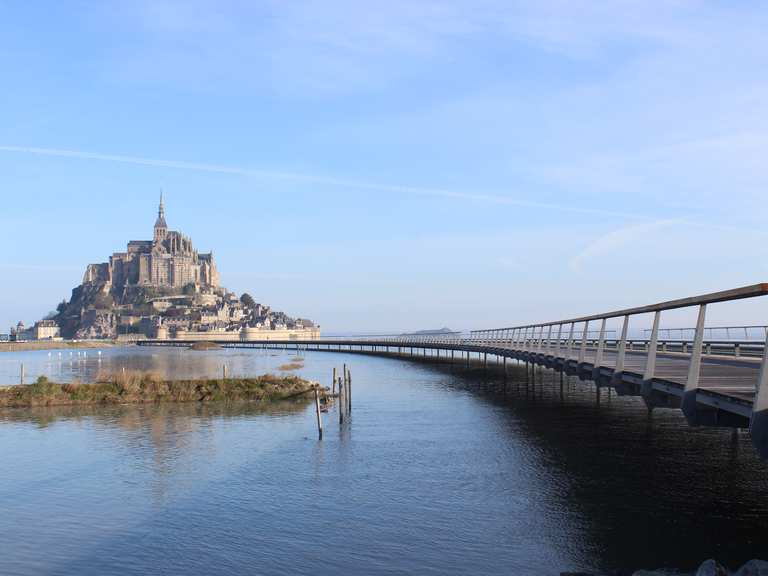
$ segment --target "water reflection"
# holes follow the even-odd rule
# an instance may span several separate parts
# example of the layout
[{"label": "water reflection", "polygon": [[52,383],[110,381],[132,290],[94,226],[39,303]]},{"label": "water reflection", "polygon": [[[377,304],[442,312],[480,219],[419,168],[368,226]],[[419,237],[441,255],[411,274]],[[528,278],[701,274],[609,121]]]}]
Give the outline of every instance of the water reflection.
[{"label": "water reflection", "polygon": [[[735,567],[768,549],[768,487],[765,464],[757,459],[746,436],[731,437],[729,431],[688,427],[678,412],[658,410],[650,419],[641,400],[596,391],[593,385],[539,370],[530,382],[514,366],[508,379],[479,370],[362,356],[310,353],[302,376],[326,382],[333,366],[351,365],[356,383],[352,420],[340,428],[336,413],[325,415],[326,437],[316,442],[313,413],[303,402],[264,406],[243,403],[41,408],[0,411],[0,504],[0,539],[9,546],[0,559],[0,573],[29,574],[253,573],[278,574],[402,573],[543,575],[578,569],[628,572],[642,567],[690,569],[711,555]],[[224,360],[258,372],[286,358],[254,354],[172,352],[133,360],[184,371],[199,356],[215,370]]]},{"label": "water reflection", "polygon": [[19,384],[22,364],[24,369],[26,383],[32,382],[42,375],[53,381],[63,383],[74,381],[93,382],[101,372],[107,374],[124,370],[137,370],[154,372],[168,378],[191,378],[214,377],[221,375],[223,366],[227,366],[227,373],[232,376],[242,376],[258,374],[268,371],[276,371],[281,361],[295,352],[268,350],[240,350],[230,349],[211,351],[197,351],[180,348],[155,348],[130,346],[96,350],[34,351],[0,353],[0,384]]},{"label": "water reflection", "polygon": [[448,388],[470,392],[503,414],[510,437],[536,448],[530,451],[543,467],[553,471],[548,498],[570,519],[568,528],[577,527],[578,537],[563,543],[595,562],[594,567],[608,571],[630,571],[639,567],[693,569],[705,558],[716,557],[735,568],[756,556],[768,556],[768,464],[759,459],[746,432],[688,426],[680,411],[656,410],[651,416],[638,398],[618,396],[608,388],[599,389],[593,384],[543,369],[527,382],[523,371],[515,370],[508,379],[488,376],[481,371],[459,373],[449,370]]}]

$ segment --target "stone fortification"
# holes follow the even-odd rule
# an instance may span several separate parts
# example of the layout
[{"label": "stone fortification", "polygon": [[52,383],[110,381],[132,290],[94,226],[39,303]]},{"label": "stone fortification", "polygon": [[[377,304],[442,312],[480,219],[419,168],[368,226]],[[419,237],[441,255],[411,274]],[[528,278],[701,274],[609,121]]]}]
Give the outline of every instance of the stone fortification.
[{"label": "stone fortification", "polygon": [[108,262],[88,264],[82,284],[74,289],[70,300],[60,303],[55,319],[64,337],[81,339],[104,338],[177,337],[178,333],[189,335],[189,339],[211,339],[213,334],[235,335],[247,339],[276,339],[278,332],[293,333],[295,337],[318,337],[319,331],[310,320],[295,319],[256,302],[248,295],[239,298],[221,286],[213,253],[199,253],[194,247],[191,239],[179,232],[169,230],[166,221],[165,206],[161,195],[160,203],[152,240],[133,240],[128,243],[126,251],[113,253]]}]

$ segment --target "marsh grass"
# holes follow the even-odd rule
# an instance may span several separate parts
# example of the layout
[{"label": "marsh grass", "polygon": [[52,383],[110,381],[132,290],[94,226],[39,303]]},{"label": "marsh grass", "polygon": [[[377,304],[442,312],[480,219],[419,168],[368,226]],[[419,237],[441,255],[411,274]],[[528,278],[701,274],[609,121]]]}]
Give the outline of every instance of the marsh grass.
[{"label": "marsh grass", "polygon": [[42,376],[33,384],[28,385],[0,387],[0,407],[16,407],[100,404],[133,404],[167,402],[250,401],[274,401],[298,397],[312,390],[316,384],[294,376],[277,376],[268,374],[252,378],[207,379],[203,380],[164,380],[159,374],[133,371],[113,373],[99,373],[96,383],[86,384],[76,382],[65,384],[52,383]]}]

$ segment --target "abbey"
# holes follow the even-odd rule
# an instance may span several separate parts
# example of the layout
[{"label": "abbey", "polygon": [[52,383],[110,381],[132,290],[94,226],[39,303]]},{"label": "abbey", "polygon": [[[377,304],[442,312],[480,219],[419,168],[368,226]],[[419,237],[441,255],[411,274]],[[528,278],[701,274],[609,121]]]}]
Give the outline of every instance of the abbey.
[{"label": "abbey", "polygon": [[125,252],[115,252],[108,263],[92,264],[88,265],[82,284],[101,283],[109,283],[113,290],[133,286],[157,288],[183,288],[191,284],[204,289],[216,289],[219,285],[219,277],[212,253],[200,254],[194,248],[191,239],[176,231],[169,231],[166,223],[164,202],[161,194],[160,204],[152,240],[134,240],[129,242]]},{"label": "abbey", "polygon": [[239,297],[221,285],[213,253],[197,253],[190,238],[168,228],[162,194],[152,240],[135,240],[128,243],[126,251],[113,253],[108,262],[88,265],[82,283],[73,289],[71,298],[60,303],[56,314],[46,319],[53,325],[49,329],[59,328],[62,337],[80,339],[105,338],[128,340],[147,338],[176,338],[180,340],[248,340],[290,338],[311,339],[319,337],[319,329],[311,320],[293,317],[256,302],[248,293]]}]

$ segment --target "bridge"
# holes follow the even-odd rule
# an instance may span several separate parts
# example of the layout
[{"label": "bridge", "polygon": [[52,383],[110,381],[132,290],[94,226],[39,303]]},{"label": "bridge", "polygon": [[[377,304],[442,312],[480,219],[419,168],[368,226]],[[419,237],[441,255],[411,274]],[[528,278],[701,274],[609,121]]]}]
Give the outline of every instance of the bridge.
[{"label": "bridge", "polygon": [[[741,288],[594,315],[540,323],[473,331],[467,334],[382,336],[304,340],[217,341],[222,347],[287,349],[372,354],[392,357],[429,359],[502,370],[506,377],[511,364],[523,365],[527,371],[539,366],[595,383],[599,387],[611,387],[621,395],[633,395],[642,398],[649,410],[660,408],[681,409],[690,425],[749,429],[753,442],[762,458],[768,457],[768,330],[762,327],[763,340],[736,340],[711,338],[718,331],[706,326],[707,307],[717,303],[768,296],[768,282]],[[675,330],[661,327],[663,312],[691,308],[696,311],[696,326],[688,330]],[[644,331],[642,337],[630,338],[630,321],[644,316],[650,318],[652,327]],[[139,345],[190,347],[190,340],[142,340]],[[619,330],[608,331],[608,321],[618,322]],[[679,338],[659,337],[677,332]]]}]

